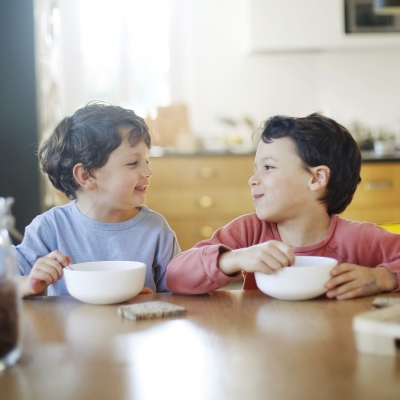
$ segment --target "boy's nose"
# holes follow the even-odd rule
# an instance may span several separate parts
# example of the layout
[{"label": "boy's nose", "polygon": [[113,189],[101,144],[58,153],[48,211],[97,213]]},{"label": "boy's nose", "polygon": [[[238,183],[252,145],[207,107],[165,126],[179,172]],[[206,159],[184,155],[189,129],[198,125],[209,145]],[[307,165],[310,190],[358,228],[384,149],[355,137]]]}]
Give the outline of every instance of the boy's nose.
[{"label": "boy's nose", "polygon": [[152,176],[153,172],[149,167],[147,167],[144,172],[144,176],[148,177]]},{"label": "boy's nose", "polygon": [[252,186],[257,186],[259,183],[259,179],[256,178],[256,177],[254,173],[250,178],[248,182],[249,186],[254,187]]}]

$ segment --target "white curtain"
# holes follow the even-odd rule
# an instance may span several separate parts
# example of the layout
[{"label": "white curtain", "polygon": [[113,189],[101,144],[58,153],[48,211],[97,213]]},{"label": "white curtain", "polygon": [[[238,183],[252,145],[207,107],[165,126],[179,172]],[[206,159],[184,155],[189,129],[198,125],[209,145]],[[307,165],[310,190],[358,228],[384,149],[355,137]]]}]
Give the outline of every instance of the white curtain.
[{"label": "white curtain", "polygon": [[64,108],[67,114],[91,100],[96,99],[105,101],[134,109],[139,115],[144,116],[155,111],[158,106],[169,105],[171,101],[170,86],[170,45],[169,40],[170,0],[60,0],[62,67],[63,82],[61,82]]}]

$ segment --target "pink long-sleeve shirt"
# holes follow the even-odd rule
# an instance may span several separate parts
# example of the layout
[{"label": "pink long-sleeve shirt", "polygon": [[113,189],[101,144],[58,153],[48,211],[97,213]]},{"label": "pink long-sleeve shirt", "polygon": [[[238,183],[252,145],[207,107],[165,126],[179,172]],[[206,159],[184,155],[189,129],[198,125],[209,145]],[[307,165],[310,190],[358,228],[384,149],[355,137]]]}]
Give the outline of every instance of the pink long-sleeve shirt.
[{"label": "pink long-sleeve shirt", "polygon": [[[240,217],[215,232],[211,238],[200,242],[192,248],[176,256],[167,266],[166,281],[167,288],[172,292],[186,294],[200,294],[209,292],[224,286],[240,277],[240,272],[232,276],[225,275],[218,267],[218,258],[223,252],[251,246],[271,240],[281,240],[276,224],[260,220],[254,212]],[[400,235],[389,232],[373,223],[349,221],[333,214],[327,233],[323,240],[315,245],[293,248],[295,255],[306,255],[332,257],[340,263],[350,263],[368,267],[385,267],[400,276]],[[244,284],[243,289],[257,289],[254,274],[244,272]],[[400,291],[400,284],[396,290]]]}]

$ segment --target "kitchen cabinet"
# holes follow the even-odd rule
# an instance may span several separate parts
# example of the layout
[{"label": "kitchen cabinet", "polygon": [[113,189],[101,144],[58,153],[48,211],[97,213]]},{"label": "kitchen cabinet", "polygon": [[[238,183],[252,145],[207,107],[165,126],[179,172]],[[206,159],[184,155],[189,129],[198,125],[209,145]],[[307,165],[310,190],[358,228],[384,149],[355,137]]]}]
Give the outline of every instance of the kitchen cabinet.
[{"label": "kitchen cabinet", "polygon": [[396,48],[400,48],[400,33],[373,33],[345,34],[345,5],[343,0],[250,0],[250,47],[252,53],[275,52],[292,52],[325,50]]},{"label": "kitchen cabinet", "polygon": [[400,162],[386,162],[380,163],[370,162],[364,162],[362,166],[361,173],[362,180],[357,189],[352,202],[341,216],[350,219],[360,221],[369,221],[377,223],[382,223],[396,221],[400,221]]},{"label": "kitchen cabinet", "polygon": [[221,227],[242,214],[254,212],[250,187],[247,183],[253,173],[254,163],[254,154],[249,155],[187,156],[176,156],[155,158],[151,158],[151,168],[153,172],[152,180],[147,197],[147,205],[164,216],[176,234],[182,250],[186,250],[201,240],[209,238],[216,229]]}]

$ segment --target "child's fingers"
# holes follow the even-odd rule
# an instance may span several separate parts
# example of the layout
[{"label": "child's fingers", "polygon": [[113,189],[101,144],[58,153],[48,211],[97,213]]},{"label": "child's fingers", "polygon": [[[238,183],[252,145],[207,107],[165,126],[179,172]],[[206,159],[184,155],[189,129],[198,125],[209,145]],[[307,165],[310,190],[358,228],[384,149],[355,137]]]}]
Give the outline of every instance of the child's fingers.
[{"label": "child's fingers", "polygon": [[272,274],[279,268],[278,263],[273,269],[270,264],[270,263],[263,261],[258,261],[260,262],[256,262],[253,269],[254,269],[254,272],[261,272],[268,275]]},{"label": "child's fingers", "polygon": [[285,262],[284,260],[285,265],[293,265],[295,261],[295,254],[292,247],[282,242],[278,242],[280,241],[276,242],[276,247],[285,258]]},{"label": "child's fingers", "polygon": [[347,272],[354,270],[354,264],[344,263],[339,265],[338,265],[332,269],[330,273],[331,273],[332,276],[336,276],[344,273]]},{"label": "child's fingers", "polygon": [[267,265],[274,270],[280,269],[281,268],[285,266],[289,266],[290,264],[290,260],[286,255],[282,253],[277,249],[276,250],[271,252],[270,254],[266,254],[263,259],[266,265]]},{"label": "child's fingers", "polygon": [[267,243],[263,250],[261,261],[265,264],[265,268],[270,269],[272,273],[279,269],[283,267],[288,266],[294,263],[294,253],[291,247],[281,242],[272,241]]},{"label": "child's fingers", "polygon": [[[351,264],[340,266],[339,267],[341,274],[330,279],[325,285],[328,290],[327,297],[331,298],[344,299],[371,295],[379,293],[380,289],[377,283],[377,280],[370,268],[351,265]],[[348,270],[350,272],[342,272]]]},{"label": "child's fingers", "polygon": [[33,294],[39,293],[43,290],[50,285],[55,283],[62,277],[63,273],[62,267],[59,261],[56,259],[44,257],[38,260],[34,266],[30,274],[29,283],[31,290]]},{"label": "child's fingers", "polygon": [[254,271],[258,271],[267,274],[271,274],[275,272],[281,268],[290,265],[290,261],[288,258],[284,257],[279,257],[277,258],[270,254],[265,254],[259,261],[255,263],[254,267]]},{"label": "child's fingers", "polygon": [[363,295],[362,292],[361,288],[357,288],[357,289],[352,290],[342,294],[335,296],[337,300],[344,300],[349,299],[366,296],[367,295]]},{"label": "child's fingers", "polygon": [[344,285],[343,289],[338,291],[338,293],[334,296],[339,300],[349,299],[353,298],[369,296],[379,293],[379,288],[375,282],[365,284],[361,286],[354,282]]},{"label": "child's fingers", "polygon": [[57,281],[59,278],[60,280],[63,275],[63,268],[61,264],[60,264],[58,260],[54,260],[50,259],[48,261],[47,259],[43,265],[46,269],[47,272],[51,274],[53,278]]},{"label": "child's fingers", "polygon": [[59,262],[55,259],[44,257],[41,259],[39,259],[32,269],[32,273],[36,274],[38,271],[42,271],[47,273],[51,276],[54,281],[53,283],[62,277],[63,273],[63,268]]},{"label": "child's fingers", "polygon": [[356,288],[356,289],[346,292],[342,294],[339,294],[332,297],[336,297],[336,299],[340,300],[344,300],[349,299],[356,298],[361,296],[360,289],[361,288]]},{"label": "child's fingers", "polygon": [[144,287],[139,294],[150,294],[154,293],[153,290],[147,287]]},{"label": "child's fingers", "polygon": [[350,278],[349,280],[340,282],[340,286],[335,282],[332,283],[333,279],[326,284],[325,286],[329,289],[327,293],[326,292],[327,297],[332,298],[342,295],[346,293],[354,290],[359,289],[360,285],[353,279]]},{"label": "child's fingers", "polygon": [[[43,258],[48,258],[57,260],[63,267],[67,266],[71,260],[72,259],[68,256],[66,256],[58,250],[56,250],[50,253],[45,257]],[[70,258],[68,261],[68,257]]]},{"label": "child's fingers", "polygon": [[354,272],[352,271],[344,273],[332,278],[327,282],[326,282],[325,286],[327,289],[331,289],[338,286],[350,281],[356,279],[356,274],[352,273]]},{"label": "child's fingers", "polygon": [[265,256],[262,261],[264,265],[262,265],[263,268],[267,268],[271,270],[271,274],[272,273],[281,268],[289,265],[289,260],[285,257],[281,257],[277,258],[272,255],[265,255]]},{"label": "child's fingers", "polygon": [[48,286],[46,282],[36,279],[32,279],[31,282],[31,287],[33,294],[36,294],[41,292]]},{"label": "child's fingers", "polygon": [[49,286],[49,285],[53,283],[53,279],[51,275],[43,271],[38,270],[33,274],[29,278],[30,293],[35,294],[39,293]]},{"label": "child's fingers", "polygon": [[[52,284],[56,282],[60,279],[60,273],[57,268],[54,267],[50,265],[45,264],[41,264],[36,267],[38,268],[32,269],[31,276],[34,279],[45,281],[48,285]],[[60,265],[56,266],[61,269]]]}]

